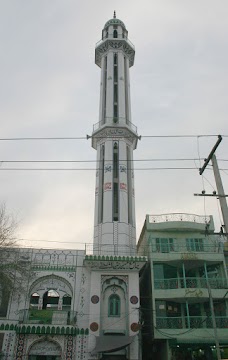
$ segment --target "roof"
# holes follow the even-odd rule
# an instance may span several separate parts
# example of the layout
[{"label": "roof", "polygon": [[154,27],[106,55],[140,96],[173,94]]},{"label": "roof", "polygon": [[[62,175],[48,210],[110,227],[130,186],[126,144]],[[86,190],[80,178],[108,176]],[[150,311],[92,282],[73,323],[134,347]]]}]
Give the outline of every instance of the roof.
[{"label": "roof", "polygon": [[113,18],[111,19],[105,23],[104,28],[104,29],[109,26],[112,25],[120,25],[125,29],[126,29],[125,24],[120,20],[116,18]]}]

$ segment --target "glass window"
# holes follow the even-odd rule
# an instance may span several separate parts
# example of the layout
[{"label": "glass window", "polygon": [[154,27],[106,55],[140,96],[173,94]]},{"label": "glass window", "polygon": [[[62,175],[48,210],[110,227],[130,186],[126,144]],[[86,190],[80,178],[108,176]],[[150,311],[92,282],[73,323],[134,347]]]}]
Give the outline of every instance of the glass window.
[{"label": "glass window", "polygon": [[174,243],[172,238],[156,238],[156,251],[159,252],[169,252],[174,251]]},{"label": "glass window", "polygon": [[203,239],[186,239],[186,246],[188,251],[204,251],[204,248]]},{"label": "glass window", "polygon": [[109,297],[108,308],[108,316],[120,316],[120,297],[118,295],[114,294]]}]

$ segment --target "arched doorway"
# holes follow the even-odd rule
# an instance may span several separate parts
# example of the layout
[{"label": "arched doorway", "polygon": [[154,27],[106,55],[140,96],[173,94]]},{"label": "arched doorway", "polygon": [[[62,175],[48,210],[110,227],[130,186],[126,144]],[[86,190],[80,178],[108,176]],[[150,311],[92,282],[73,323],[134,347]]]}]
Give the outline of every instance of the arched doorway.
[{"label": "arched doorway", "polygon": [[46,340],[44,341],[36,342],[30,349],[29,353],[28,360],[61,360],[61,349],[60,345],[55,342]]}]

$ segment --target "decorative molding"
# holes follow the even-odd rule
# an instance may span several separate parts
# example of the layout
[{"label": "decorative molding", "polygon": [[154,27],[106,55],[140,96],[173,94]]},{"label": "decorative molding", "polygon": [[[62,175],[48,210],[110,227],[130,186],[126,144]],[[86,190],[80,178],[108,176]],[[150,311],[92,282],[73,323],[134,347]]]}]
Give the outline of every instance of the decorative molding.
[{"label": "decorative molding", "polygon": [[31,294],[34,292],[39,292],[40,289],[45,290],[53,289],[57,291],[60,290],[71,295],[72,297],[73,291],[72,285],[71,285],[67,280],[62,277],[52,274],[53,275],[49,275],[41,277],[36,280],[32,284],[30,287],[29,294]]},{"label": "decorative molding", "polygon": [[82,329],[77,328],[74,326],[56,326],[52,325],[48,326],[33,324],[29,324],[31,325],[18,325],[16,329],[16,333],[21,335],[26,334],[35,334],[40,336],[41,335],[69,335],[75,336],[85,332],[88,329],[80,328]]},{"label": "decorative molding", "polygon": [[66,344],[66,360],[72,360],[73,358],[73,353],[74,347],[73,338],[70,334],[68,337],[67,335]]},{"label": "decorative molding", "polygon": [[112,40],[105,39],[96,47],[95,54],[95,63],[99,66],[101,67],[101,57],[111,49],[118,50],[122,50],[129,60],[129,67],[133,66],[134,62],[135,51],[134,50],[132,46],[124,39]]},{"label": "decorative molding", "polygon": [[101,278],[101,283],[103,287],[104,282],[111,280],[109,281],[113,280],[111,279],[122,280],[126,285],[127,287],[128,283],[128,276],[126,275],[120,275],[116,276],[112,275],[102,275]]}]

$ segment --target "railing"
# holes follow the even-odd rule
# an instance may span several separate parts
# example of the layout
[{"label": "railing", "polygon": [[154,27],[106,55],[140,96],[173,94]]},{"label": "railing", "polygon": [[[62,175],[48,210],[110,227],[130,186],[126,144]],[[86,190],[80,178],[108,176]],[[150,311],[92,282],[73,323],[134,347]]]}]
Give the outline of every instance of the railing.
[{"label": "railing", "polygon": [[45,324],[60,325],[75,325],[77,320],[76,315],[77,317],[77,312],[73,311],[57,310],[51,310],[47,309],[43,310],[33,309],[24,309],[19,311],[19,323],[23,323],[42,324],[47,325]]},{"label": "railing", "polygon": [[116,38],[115,38],[112,36],[114,35],[109,33],[107,37],[105,37],[97,42],[95,45],[95,48],[99,47],[101,44],[107,40],[118,41],[125,40],[135,51],[135,47],[132,42],[127,38],[129,37],[124,36]]},{"label": "railing", "polygon": [[[125,118],[123,117],[116,117],[118,118],[112,117],[107,117],[103,120],[105,121],[101,121],[93,125],[93,131],[94,131],[98,130],[101,126],[105,125],[109,125],[118,127],[120,125],[126,126],[126,125],[130,128],[136,133],[137,133],[137,127],[131,122]],[[122,133],[118,134],[121,135],[121,134]]]},{"label": "railing", "polygon": [[182,253],[182,259],[185,260],[197,260],[197,255],[200,253],[223,253],[223,244],[219,242],[211,245],[203,244],[200,248],[193,251],[188,250],[188,249],[187,245],[179,245],[174,243],[172,244],[166,243],[168,244],[158,244],[154,241],[152,241],[156,239],[152,239],[151,242],[151,248],[152,252],[161,253],[173,253],[177,252]]},{"label": "railing", "polygon": [[151,215],[149,215],[149,223],[156,223],[180,221],[187,222],[192,222],[202,224],[209,224],[210,222],[210,216],[201,216],[193,214],[181,213],[171,213],[171,214]]},{"label": "railing", "polygon": [[85,244],[85,249],[86,255],[104,256],[102,255],[111,256],[136,256],[136,246],[123,245],[119,245],[118,248],[113,244],[104,244],[100,245],[90,244]]},{"label": "railing", "polygon": [[[189,277],[185,277],[187,278],[180,278],[160,279],[154,280],[154,288],[157,289],[170,289],[191,288],[207,288],[207,280],[203,278]],[[212,289],[226,289],[228,288],[227,279],[225,278],[209,278],[208,281]]]},{"label": "railing", "polygon": [[[213,328],[212,320],[211,316],[191,316],[187,317],[157,317],[156,320],[156,327],[159,329],[173,329],[194,328]],[[225,317],[219,316],[221,317],[215,317],[216,327],[219,328],[228,328],[228,317],[224,316]]]}]

